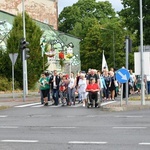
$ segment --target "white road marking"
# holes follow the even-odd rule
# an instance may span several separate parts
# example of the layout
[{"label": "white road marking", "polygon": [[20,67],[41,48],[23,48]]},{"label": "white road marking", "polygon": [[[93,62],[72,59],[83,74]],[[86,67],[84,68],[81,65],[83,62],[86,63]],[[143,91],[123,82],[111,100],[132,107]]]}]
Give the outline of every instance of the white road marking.
[{"label": "white road marking", "polygon": [[70,141],[67,143],[72,144],[107,144],[107,142],[100,142],[86,141]]},{"label": "white road marking", "polygon": [[41,105],[31,106],[36,108],[39,107],[37,108],[42,107],[45,105],[39,104]]},{"label": "white road marking", "polygon": [[37,140],[1,140],[1,142],[11,142],[14,143],[12,142],[19,143],[37,143],[39,141]]},{"label": "white road marking", "polygon": [[142,118],[144,116],[125,116],[128,118]]},{"label": "white road marking", "polygon": [[[14,106],[15,107],[19,108],[28,107],[39,108],[45,106],[41,104],[41,102],[37,103],[35,103],[22,105]],[[66,106],[68,107],[75,108],[83,106],[81,105],[83,104],[79,104],[77,103],[76,105]],[[48,106],[52,107],[53,108],[62,107],[62,105],[61,104],[56,106],[56,105],[49,104]],[[65,106],[64,105],[64,107],[65,107]]]},{"label": "white road marking", "polygon": [[97,117],[97,115],[89,115],[85,117],[92,118]]},{"label": "white road marking", "polygon": [[39,103],[35,103],[23,105],[15,106],[16,107],[22,108],[25,107],[32,106],[40,104],[40,101]]},{"label": "white road marking", "polygon": [[16,126],[0,126],[0,128],[2,128],[5,129],[3,128],[10,129],[15,129],[19,127]]},{"label": "white road marking", "polygon": [[66,117],[71,118],[75,117],[77,116],[68,116]]},{"label": "white road marking", "polygon": [[6,115],[0,115],[0,118],[6,118],[8,116]]},{"label": "white road marking", "polygon": [[62,107],[62,105],[48,105],[53,108]]},{"label": "white road marking", "polygon": [[114,116],[117,118],[142,118],[144,116]]},{"label": "white road marking", "polygon": [[53,129],[75,129],[77,127],[50,127]]},{"label": "white road marking", "polygon": [[142,142],[144,143],[139,143],[139,145],[150,145],[150,143],[146,143]]},{"label": "white road marking", "polygon": [[148,127],[113,127],[113,129],[146,129]]},{"label": "white road marking", "polygon": [[107,102],[101,103],[100,107],[101,106],[103,106],[109,104],[117,102],[115,101],[109,101],[111,102]]}]

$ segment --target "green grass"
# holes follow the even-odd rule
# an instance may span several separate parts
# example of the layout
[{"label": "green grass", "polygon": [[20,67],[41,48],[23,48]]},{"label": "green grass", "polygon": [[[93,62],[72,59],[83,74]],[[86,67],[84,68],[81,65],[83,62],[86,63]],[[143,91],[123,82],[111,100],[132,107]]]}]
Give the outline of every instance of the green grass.
[{"label": "green grass", "polygon": [[[137,101],[141,100],[141,96],[137,95],[139,96],[129,97],[129,100],[133,101]],[[150,95],[145,95],[145,100],[149,100],[148,101],[150,100]]]},{"label": "green grass", "polygon": [[0,106],[0,110],[4,110],[10,108],[9,106]]}]

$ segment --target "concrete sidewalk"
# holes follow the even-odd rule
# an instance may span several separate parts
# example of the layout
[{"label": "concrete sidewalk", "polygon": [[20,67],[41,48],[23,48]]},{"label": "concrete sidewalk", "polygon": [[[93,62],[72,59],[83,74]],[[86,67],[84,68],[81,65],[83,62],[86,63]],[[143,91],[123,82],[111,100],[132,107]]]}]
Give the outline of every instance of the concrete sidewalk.
[{"label": "concrete sidewalk", "polygon": [[150,101],[145,101],[145,105],[142,105],[140,100],[129,100],[127,104],[126,105],[126,101],[123,100],[122,103],[122,105],[120,101],[117,101],[113,103],[106,105],[102,106],[101,109],[105,111],[124,111],[139,110],[146,109],[150,109]]},{"label": "concrete sidewalk", "polygon": [[27,96],[26,95],[24,100],[23,95],[23,93],[19,92],[15,92],[17,93],[14,93],[14,100],[13,98],[13,94],[11,93],[0,93],[0,107],[5,108],[5,107],[7,108],[19,105],[32,103],[36,102],[40,102],[40,93],[36,92],[29,92]]}]

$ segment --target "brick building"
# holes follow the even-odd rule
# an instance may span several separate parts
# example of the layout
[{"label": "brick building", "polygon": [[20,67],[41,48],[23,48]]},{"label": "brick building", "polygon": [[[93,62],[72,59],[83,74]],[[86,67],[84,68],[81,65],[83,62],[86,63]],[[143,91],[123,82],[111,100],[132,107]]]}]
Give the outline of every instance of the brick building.
[{"label": "brick building", "polygon": [[[58,0],[24,0],[25,11],[30,15],[30,17],[41,22],[51,25],[57,30],[58,20]],[[1,10],[13,15],[17,15],[17,14],[22,12],[22,0],[0,0],[0,10]]]},{"label": "brick building", "polygon": [[[80,54],[80,39],[77,38],[71,35],[66,34],[61,32],[57,30],[58,12],[58,8],[57,1],[59,0],[24,0],[24,2],[25,10],[36,23],[44,32],[41,38],[45,38],[47,42],[54,41],[59,41],[60,44],[64,46],[70,44],[68,43],[73,43],[74,46],[73,51],[74,56],[72,59],[71,63],[71,67],[69,67],[70,61],[66,61],[64,69],[65,70],[63,71],[68,73],[69,69],[69,68],[75,72],[79,71],[81,69]],[[7,39],[12,28],[14,19],[17,14],[22,12],[22,0],[0,0],[0,49],[7,49],[6,47]],[[59,44],[55,45],[59,47],[56,50],[56,54],[53,60],[49,59],[47,64],[49,64],[50,65],[49,70],[52,70],[60,68],[58,56],[59,51],[62,50],[62,49]],[[39,43],[40,45],[40,40]]]}]

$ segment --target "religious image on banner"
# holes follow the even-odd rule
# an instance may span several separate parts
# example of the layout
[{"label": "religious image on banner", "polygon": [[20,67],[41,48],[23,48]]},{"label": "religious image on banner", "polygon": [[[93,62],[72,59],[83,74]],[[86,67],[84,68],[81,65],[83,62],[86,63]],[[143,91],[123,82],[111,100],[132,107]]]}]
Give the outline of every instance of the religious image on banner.
[{"label": "religious image on banner", "polygon": [[53,58],[55,55],[55,51],[50,44],[48,44],[46,50],[45,55],[48,57]]},{"label": "religious image on banner", "polygon": [[69,46],[67,49],[67,53],[65,57],[67,58],[65,59],[71,59],[73,56],[73,48]]}]

